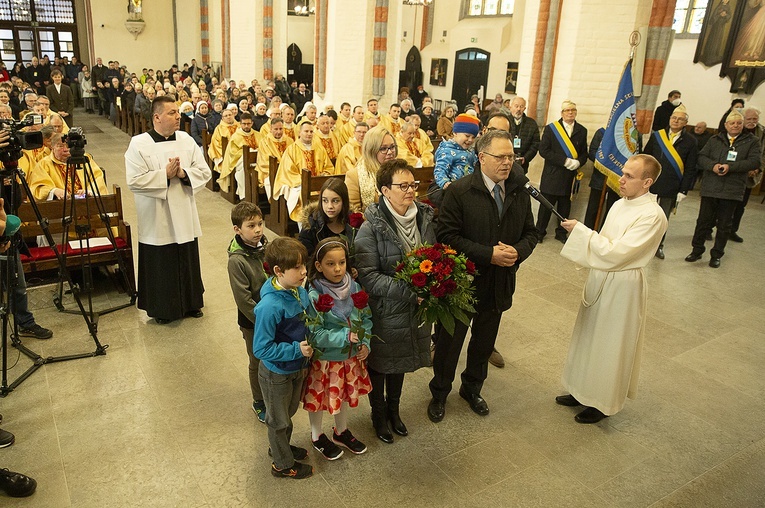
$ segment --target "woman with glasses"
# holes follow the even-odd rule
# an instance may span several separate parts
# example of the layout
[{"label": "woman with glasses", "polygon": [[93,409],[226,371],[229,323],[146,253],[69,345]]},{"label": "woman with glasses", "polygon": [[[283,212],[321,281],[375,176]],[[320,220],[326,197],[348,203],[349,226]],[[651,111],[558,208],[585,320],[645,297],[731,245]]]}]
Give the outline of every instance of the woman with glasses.
[{"label": "woman with glasses", "polygon": [[416,314],[421,301],[405,282],[394,278],[396,266],[403,260],[405,255],[425,243],[432,244],[436,241],[432,208],[414,200],[419,183],[413,177],[412,169],[403,158],[383,162],[376,176],[377,187],[382,196],[378,204],[370,204],[366,211],[366,219],[355,240],[356,258],[359,280],[370,296],[369,304],[372,312],[373,332],[380,340],[373,340],[373,347],[368,359],[368,370],[373,388],[369,395],[373,424],[377,437],[385,443],[393,443],[391,430],[402,437],[409,433],[398,413],[405,373],[431,365],[430,344],[431,326],[418,320]]},{"label": "woman with glasses", "polygon": [[428,197],[436,207],[440,207],[443,197],[443,192],[452,182],[472,173],[478,160],[472,146],[479,131],[480,123],[476,117],[466,114],[460,114],[456,119],[453,126],[453,138],[440,143],[435,153],[434,181],[428,189]]},{"label": "woman with glasses", "polygon": [[347,187],[351,212],[364,212],[370,204],[377,203],[379,198],[376,183],[376,176],[381,164],[386,161],[395,159],[397,155],[396,141],[391,133],[383,127],[379,126],[367,131],[362,143],[362,155],[355,168],[350,169],[345,176],[345,183]]}]

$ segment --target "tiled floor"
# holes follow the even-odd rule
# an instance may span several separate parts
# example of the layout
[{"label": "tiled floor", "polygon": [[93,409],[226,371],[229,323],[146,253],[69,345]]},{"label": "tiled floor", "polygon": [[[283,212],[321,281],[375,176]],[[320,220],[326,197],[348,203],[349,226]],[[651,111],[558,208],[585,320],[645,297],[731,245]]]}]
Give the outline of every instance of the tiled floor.
[{"label": "tiled floor", "polygon": [[[487,418],[476,417],[455,393],[448,399],[446,420],[436,426],[427,419],[429,368],[407,376],[402,412],[411,434],[389,446],[373,438],[366,401],[350,417],[351,428],[369,447],[369,452],[330,463],[310,453],[316,476],[299,482],[271,478],[265,429],[250,408],[246,358],[226,275],[226,249],[232,233],[228,216],[231,205],[205,189],[197,198],[204,234],[200,241],[206,304],[204,318],[159,326],[133,307],[101,317],[98,338],[110,346],[106,356],[45,365],[0,403],[4,427],[18,436],[14,446],[0,451],[0,466],[30,474],[40,482],[36,495],[23,501],[0,497],[2,506],[68,507],[387,506],[616,506],[756,507],[765,505],[765,354],[763,262],[765,208],[756,197],[749,205],[741,228],[744,244],[730,244],[720,269],[685,263],[699,202],[695,191],[671,219],[664,261],[655,260],[648,266],[650,311],[640,393],[622,412],[592,427],[575,424],[575,410],[554,405],[553,397],[561,392],[559,380],[585,274],[559,256],[560,243],[550,240],[539,246],[520,272],[514,307],[505,314],[497,345],[509,363],[503,370],[492,368],[483,393],[492,411]],[[134,203],[125,186],[123,156],[129,137],[103,120],[78,112],[76,119],[87,126],[88,149],[107,171],[109,182],[123,185],[127,218],[136,225]],[[39,322],[55,330],[53,341],[24,340],[44,356],[90,351],[94,348],[81,317],[58,313],[49,305],[36,313]],[[295,419],[294,443],[309,446],[308,418],[301,408]],[[30,365],[23,355],[8,375],[11,381]],[[574,215],[582,216],[587,190],[575,200]],[[33,291],[35,301],[49,301],[41,288]],[[532,168],[532,180],[539,180],[539,159]],[[16,363],[17,351],[10,349],[10,364]]]}]

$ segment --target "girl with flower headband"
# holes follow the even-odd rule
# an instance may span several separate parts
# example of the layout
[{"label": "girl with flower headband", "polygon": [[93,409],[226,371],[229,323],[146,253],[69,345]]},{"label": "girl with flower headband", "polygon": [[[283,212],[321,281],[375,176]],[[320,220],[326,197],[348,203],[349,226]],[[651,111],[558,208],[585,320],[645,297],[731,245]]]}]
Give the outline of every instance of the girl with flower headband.
[{"label": "girl with flower headband", "polygon": [[[302,399],[304,409],[308,410],[313,445],[327,460],[337,460],[344,453],[337,445],[343,446],[355,454],[364,453],[368,448],[353,436],[347,425],[347,407],[357,407],[360,397],[370,392],[371,385],[364,360],[369,355],[372,324],[367,295],[350,276],[348,247],[342,239],[335,236],[319,241],[309,269],[309,296],[319,316],[308,325],[312,335],[311,343],[315,351],[308,373]],[[322,417],[325,410],[336,418],[331,441],[322,431]]]}]

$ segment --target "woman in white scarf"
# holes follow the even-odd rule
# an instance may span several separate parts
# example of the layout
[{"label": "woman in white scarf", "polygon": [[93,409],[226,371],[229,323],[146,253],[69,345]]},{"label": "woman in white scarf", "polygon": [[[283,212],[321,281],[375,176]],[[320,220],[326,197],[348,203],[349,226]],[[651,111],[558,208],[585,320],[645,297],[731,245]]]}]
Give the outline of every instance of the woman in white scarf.
[{"label": "woman in white scarf", "polygon": [[379,196],[376,183],[376,176],[381,164],[386,161],[395,159],[397,155],[397,149],[395,140],[391,133],[382,126],[378,126],[368,131],[365,136],[362,145],[362,155],[355,168],[351,168],[345,175],[345,182],[348,189],[350,208],[351,212],[359,212],[363,213],[370,204],[378,202]]}]

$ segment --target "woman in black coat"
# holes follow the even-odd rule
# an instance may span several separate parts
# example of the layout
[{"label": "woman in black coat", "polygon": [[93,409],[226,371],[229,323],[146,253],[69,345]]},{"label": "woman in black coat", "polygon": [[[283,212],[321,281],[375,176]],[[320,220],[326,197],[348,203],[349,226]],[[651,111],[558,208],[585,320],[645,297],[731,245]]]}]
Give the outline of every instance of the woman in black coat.
[{"label": "woman in black coat", "polygon": [[392,430],[403,437],[409,433],[399,414],[399,406],[405,374],[430,365],[430,339],[432,326],[417,319],[420,300],[408,284],[395,278],[395,268],[404,258],[407,253],[425,243],[435,244],[435,232],[433,222],[433,209],[427,205],[414,201],[415,191],[412,169],[403,158],[383,162],[377,174],[377,188],[383,194],[378,203],[371,204],[365,209],[366,221],[361,227],[355,240],[356,262],[360,282],[368,293],[373,323],[373,333],[381,339],[373,341],[372,350],[368,358],[368,370],[373,389],[369,396],[372,412],[372,419],[377,437],[388,444],[393,442]]}]

